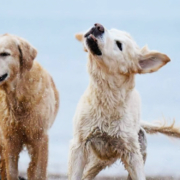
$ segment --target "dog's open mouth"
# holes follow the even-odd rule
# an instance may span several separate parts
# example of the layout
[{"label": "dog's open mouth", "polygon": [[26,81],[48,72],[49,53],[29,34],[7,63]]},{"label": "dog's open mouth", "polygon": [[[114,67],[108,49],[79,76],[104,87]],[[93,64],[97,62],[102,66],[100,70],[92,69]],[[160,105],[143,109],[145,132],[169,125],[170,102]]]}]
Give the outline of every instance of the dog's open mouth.
[{"label": "dog's open mouth", "polygon": [[96,37],[92,34],[91,34],[87,37],[86,42],[92,53],[99,56],[103,54],[102,53],[99,48],[98,45]]},{"label": "dog's open mouth", "polygon": [[103,36],[104,32],[104,28],[103,26],[99,24],[95,24],[95,26],[88,31],[84,36],[86,39],[87,46],[88,46],[90,50],[94,55],[98,55],[98,56],[102,55],[102,53],[98,46],[98,38],[101,38]]},{"label": "dog's open mouth", "polygon": [[3,75],[0,77],[0,82],[4,81],[7,77],[9,75],[7,73]]}]

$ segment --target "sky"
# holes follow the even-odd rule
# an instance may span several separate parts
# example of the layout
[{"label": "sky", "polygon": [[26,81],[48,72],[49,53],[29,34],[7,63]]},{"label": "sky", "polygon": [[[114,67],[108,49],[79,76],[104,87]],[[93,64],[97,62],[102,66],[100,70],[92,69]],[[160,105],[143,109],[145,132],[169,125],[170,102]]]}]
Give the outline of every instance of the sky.
[{"label": "sky", "polygon": [[[176,0],[158,0],[144,1],[140,0],[136,1],[132,0],[127,1],[117,0],[105,1],[107,0],[93,0],[89,1],[85,0],[54,0],[50,1],[46,0],[30,1],[19,0],[13,1],[7,0],[1,2],[0,9],[0,24],[1,22],[0,34],[8,33],[17,35],[26,39],[38,50],[37,60],[52,76],[60,93],[61,99],[60,110],[54,125],[50,131],[49,171],[55,171],[63,173],[67,173],[67,161],[69,140],[72,138],[72,121],[78,101],[88,85],[89,79],[86,67],[87,59],[87,55],[83,50],[82,46],[74,37],[75,33],[84,31],[91,27],[96,23],[100,23],[108,29],[115,28],[129,32],[141,48],[147,44],[151,50],[157,50],[170,56],[171,62],[155,73],[144,75],[137,75],[136,80],[136,87],[140,94],[142,101],[142,119],[148,121],[152,121],[165,118],[170,121],[175,118],[178,124],[180,124],[180,36],[180,1]],[[180,175],[177,170],[180,164],[177,159],[180,159],[180,142],[169,140],[163,136],[148,136],[148,158],[145,169],[147,173],[152,174],[165,173]],[[119,165],[115,165],[115,167],[103,172],[109,174],[118,173],[124,173],[123,168],[119,169]],[[27,166],[28,157],[26,153],[22,153],[22,157],[20,160],[20,170]]]}]

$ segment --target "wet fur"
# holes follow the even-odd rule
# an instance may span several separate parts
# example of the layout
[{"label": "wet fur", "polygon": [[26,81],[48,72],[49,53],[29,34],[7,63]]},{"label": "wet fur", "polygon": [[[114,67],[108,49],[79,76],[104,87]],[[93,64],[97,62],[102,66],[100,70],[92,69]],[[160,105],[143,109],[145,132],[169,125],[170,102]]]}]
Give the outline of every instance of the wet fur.
[{"label": "wet fur", "polygon": [[[87,137],[85,146],[90,146],[96,155],[96,156],[102,160],[109,160],[112,158],[118,158],[118,156],[121,157],[121,153],[127,148],[125,143],[118,137],[113,137],[109,135],[105,132],[103,132],[98,128],[97,128],[92,131],[92,133]],[[139,142],[141,150],[141,154],[143,155],[144,159],[145,162],[146,158],[146,148],[147,144],[146,135],[145,131],[142,129],[141,128],[138,134],[139,138]]]},{"label": "wet fur", "polygon": [[[95,128],[89,136],[87,137],[85,146],[90,146],[86,148],[92,148],[93,152],[96,154],[97,158],[101,159],[102,160],[107,161],[114,158],[121,158],[121,153],[123,152],[118,150],[125,148],[125,146],[120,138],[116,137],[109,136],[106,132],[102,132],[99,128]],[[145,130],[141,128],[138,134],[139,138],[140,150],[143,157],[144,164],[146,162],[147,152],[147,143],[146,134]],[[98,167],[95,167],[89,170],[83,178],[85,178],[83,179],[89,178],[89,179],[94,177],[94,173],[97,172],[97,173],[101,170],[105,168],[105,165],[102,169],[102,166]],[[127,180],[132,180],[129,174]]]},{"label": "wet fur", "polygon": [[166,121],[162,122],[149,123],[144,121],[141,122],[141,126],[145,129],[147,133],[152,134],[161,133],[170,137],[175,138],[180,138],[180,127],[175,126],[175,119],[169,126],[168,123]]},{"label": "wet fur", "polygon": [[[118,158],[122,161],[129,174],[128,180],[145,180],[144,167],[144,162],[146,158],[146,147],[142,152],[141,148],[146,146],[146,141],[143,141],[137,133],[141,134],[140,111],[140,99],[139,95],[135,89],[135,74],[139,73],[141,74],[154,72],[170,61],[167,55],[155,51],[151,51],[146,47],[140,49],[128,33],[114,29],[110,30],[105,30],[104,34],[100,38],[96,37],[96,42],[102,53],[101,57],[92,53],[88,43],[86,43],[86,37],[82,34],[75,35],[83,44],[84,48],[88,53],[88,70],[90,77],[90,82],[87,89],[81,98],[78,104],[74,119],[74,133],[70,147],[68,176],[70,180],[77,180],[81,179],[86,180],[91,180],[103,169],[113,164]],[[115,42],[117,41],[121,42],[123,47],[123,51],[120,51]]]},{"label": "wet fur", "polygon": [[0,121],[1,143],[1,152],[2,174],[2,179],[5,179],[5,173],[7,176],[7,180],[17,180],[18,176],[18,164],[19,154],[24,146],[27,146],[31,161],[28,170],[28,180],[46,180],[46,174],[48,158],[48,130],[52,125],[58,111],[59,101],[59,97],[58,92],[51,77],[47,71],[43,69],[37,61],[33,61],[37,53],[35,49],[25,40],[15,36],[9,35],[0,36],[0,42],[1,40],[0,51],[2,48],[11,50],[11,56],[7,57],[6,61],[8,63],[6,70],[10,75],[8,79],[0,86]]}]

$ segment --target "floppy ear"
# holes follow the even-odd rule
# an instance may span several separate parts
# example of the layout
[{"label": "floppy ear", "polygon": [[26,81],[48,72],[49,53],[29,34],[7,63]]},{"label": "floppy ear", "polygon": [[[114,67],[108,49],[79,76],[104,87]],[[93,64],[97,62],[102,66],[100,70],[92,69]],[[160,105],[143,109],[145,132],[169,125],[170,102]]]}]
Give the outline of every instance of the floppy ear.
[{"label": "floppy ear", "polygon": [[20,54],[20,60],[21,70],[29,70],[31,69],[33,64],[33,60],[36,58],[37,54],[37,50],[25,40],[23,38],[19,38],[18,36],[18,47]]},{"label": "floppy ear", "polygon": [[84,33],[77,33],[76,35],[75,33],[75,38],[79,41],[83,43],[83,47],[85,52],[88,52],[84,45]]},{"label": "floppy ear", "polygon": [[156,51],[149,51],[148,47],[146,46],[142,48],[141,53],[141,54],[138,61],[140,68],[139,73],[149,73],[157,71],[159,69],[167,63],[170,62],[170,58],[166,55],[158,52]]}]

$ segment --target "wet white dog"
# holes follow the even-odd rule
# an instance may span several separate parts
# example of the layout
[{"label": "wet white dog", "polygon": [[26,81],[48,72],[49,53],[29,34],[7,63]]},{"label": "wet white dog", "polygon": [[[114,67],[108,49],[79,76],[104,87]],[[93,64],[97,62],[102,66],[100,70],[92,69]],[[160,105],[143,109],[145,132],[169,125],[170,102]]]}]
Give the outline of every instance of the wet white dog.
[{"label": "wet white dog", "polygon": [[135,88],[135,75],[138,73],[150,73],[156,71],[170,61],[169,57],[166,55],[156,51],[151,51],[146,47],[140,49],[128,33],[114,29],[108,30],[98,23],[85,34],[77,34],[76,38],[82,42],[86,51],[88,52],[88,71],[90,75],[90,82],[88,87],[81,99],[78,105],[74,120],[74,136],[71,143],[69,159],[69,180],[76,180],[84,179],[88,180],[93,179],[101,170],[115,162],[115,161],[120,158],[129,173],[132,180],[145,180],[143,157],[144,156],[141,151],[141,136],[137,133],[144,133],[142,127],[149,133],[153,133],[160,132],[171,136],[180,137],[180,132],[174,125],[168,126],[160,124],[157,125],[144,122],[140,122],[140,98]]}]

